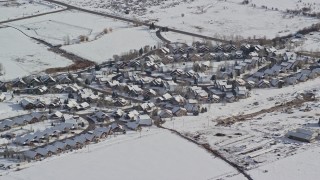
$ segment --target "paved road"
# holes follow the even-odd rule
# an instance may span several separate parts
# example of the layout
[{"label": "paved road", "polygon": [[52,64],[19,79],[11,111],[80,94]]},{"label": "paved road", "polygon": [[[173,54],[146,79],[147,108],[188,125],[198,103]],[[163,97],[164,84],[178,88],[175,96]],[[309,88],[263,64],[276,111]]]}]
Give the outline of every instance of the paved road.
[{"label": "paved road", "polygon": [[170,41],[162,36],[161,31],[159,30],[156,31],[156,36],[161,40],[166,43],[170,43]]},{"label": "paved road", "polygon": [[[68,9],[72,9],[88,13],[106,17],[112,18],[128,22],[135,23],[138,21],[132,19],[114,15],[110,14],[93,11],[74,6],[61,2],[53,0],[43,0],[45,1],[67,7]],[[214,41],[221,42],[225,43],[230,41],[228,41],[224,40],[208,36],[203,35],[201,34],[193,33],[185,31],[175,29],[171,28],[168,28],[168,31],[172,31],[173,32],[196,37]],[[151,25],[150,24],[145,22],[138,22],[138,23],[147,26]],[[161,26],[155,25],[156,28],[160,28],[160,29],[165,26]]]},{"label": "paved road", "polygon": [[62,12],[68,10],[68,8],[66,9],[64,9],[50,12],[38,14],[24,17],[13,19],[8,20],[4,21],[0,21],[0,25],[1,24],[12,22],[21,20],[28,19],[36,17],[50,14]]}]

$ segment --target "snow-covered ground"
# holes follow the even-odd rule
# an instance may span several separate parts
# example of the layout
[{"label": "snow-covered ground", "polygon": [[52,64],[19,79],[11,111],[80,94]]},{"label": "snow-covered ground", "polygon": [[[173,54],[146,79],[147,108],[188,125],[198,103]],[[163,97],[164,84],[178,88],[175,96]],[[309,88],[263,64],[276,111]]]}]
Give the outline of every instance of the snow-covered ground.
[{"label": "snow-covered ground", "polygon": [[87,36],[90,42],[91,41],[99,38],[103,35],[100,34],[106,29],[112,29],[112,31],[123,28],[131,26],[126,23],[109,18],[104,17],[81,12],[73,10],[71,11],[66,11],[58,13],[46,15],[24,20],[13,22],[9,24],[21,30],[31,36],[39,38],[44,40],[54,45],[66,44],[67,38],[70,42],[67,44],[72,44],[78,42],[80,35]]},{"label": "snow-covered ground", "polygon": [[[137,50],[147,45],[152,46],[158,46],[161,40],[157,38],[154,31],[150,31],[148,27],[135,27],[131,24],[116,20],[86,13],[75,11],[64,11],[66,12],[57,13],[10,23],[10,24],[26,33],[30,36],[42,39],[55,45],[65,45],[61,48],[93,61],[100,63],[108,60],[114,56],[112,55],[120,55],[134,49]],[[89,41],[79,43],[79,36],[82,35],[89,37]],[[108,33],[103,33],[104,29],[108,29]],[[67,40],[69,43],[65,44]]]},{"label": "snow-covered ground", "polygon": [[[177,33],[170,31],[168,32],[161,32],[161,35],[166,39],[172,42],[176,42],[183,43],[190,45],[192,45],[193,42],[202,42],[206,41],[204,39],[191,36]],[[215,42],[212,43],[215,44]]]},{"label": "snow-covered ground", "polygon": [[64,154],[38,162],[30,164],[22,165],[21,171],[11,172],[7,174],[3,174],[2,180],[12,180],[17,179],[34,180],[73,179],[83,180],[92,179],[94,180],[103,178],[114,179],[138,179],[142,180],[153,179],[155,180],[160,179],[172,180],[181,179],[189,180],[200,179],[216,179],[228,176],[235,176],[238,174],[233,168],[222,161],[212,156],[204,150],[192,144],[165,130],[151,128],[142,130],[140,138],[139,133],[129,133],[126,135],[122,135],[115,137],[111,136],[104,141],[98,144],[88,146],[83,149],[70,154]]},{"label": "snow-covered ground", "polygon": [[291,40],[291,44],[293,45],[295,44],[297,45],[295,49],[297,51],[303,51],[316,52],[320,52],[320,32],[313,32],[311,33],[306,35],[302,38],[298,38]]},{"label": "snow-covered ground", "polygon": [[[256,6],[256,8],[260,8],[263,6],[267,7],[269,9],[274,9],[276,8],[281,11],[292,10],[300,10],[303,8],[310,8],[310,11],[308,12],[316,12],[314,13],[320,12],[320,4],[318,0],[249,0],[249,6],[253,4],[257,5]],[[229,0],[229,1],[238,3],[242,3],[244,1],[242,0]]]},{"label": "snow-covered ground", "polygon": [[99,39],[90,42],[71,45],[67,46],[63,46],[62,48],[68,51],[76,54],[80,56],[91,60],[99,63],[107,61],[113,58],[113,55],[122,55],[123,53],[127,53],[131,50],[138,50],[143,47],[147,45],[152,47],[157,45],[162,42],[156,37],[154,32],[150,32],[147,27],[133,27],[131,28],[123,28],[114,30],[113,32],[105,35]]},{"label": "snow-covered ground", "polygon": [[24,76],[44,70],[48,68],[57,67],[64,67],[71,64],[72,62],[66,59],[47,50],[47,47],[36,43],[36,41],[32,40],[24,35],[19,31],[12,28],[0,28],[0,44],[2,44],[0,54],[1,63],[4,68],[5,69],[1,72],[5,75],[0,76],[0,80],[6,80]]},{"label": "snow-covered ground", "polygon": [[7,0],[9,1],[0,1],[0,21],[2,21],[19,18],[38,14],[43,13],[50,12],[62,9],[62,7],[60,7],[54,4],[50,4],[46,2],[39,0],[27,1],[29,0],[19,0],[13,1]]},{"label": "snow-covered ground", "polygon": [[249,172],[253,179],[266,180],[274,179],[291,180],[299,180],[303,179],[308,180],[319,179],[319,172],[317,168],[320,161],[320,148],[313,148],[315,149],[310,149],[304,152],[290,157],[285,159],[280,160],[274,163],[266,165],[250,171]]},{"label": "snow-covered ground", "polygon": [[[241,5],[240,3],[231,1],[211,0],[176,1],[154,2],[156,1],[146,3],[146,4],[136,1],[127,4],[122,1],[115,2],[110,0],[106,1],[94,0],[84,0],[80,1],[70,0],[59,0],[68,3],[70,3],[76,6],[109,13],[115,13],[121,16],[132,17],[142,20],[149,20],[156,21],[156,24],[172,27],[181,30],[212,36],[229,39],[235,38],[238,35],[245,37],[263,37],[272,38],[276,36],[281,36],[296,32],[296,31],[319,21],[315,18],[310,18],[302,16],[295,16],[286,14],[281,11],[278,11],[270,9],[268,10],[247,5]],[[133,9],[128,16],[123,12],[126,8]],[[314,5],[319,8],[318,4]],[[282,5],[285,3],[277,3]]]},{"label": "snow-covered ground", "polygon": [[[276,103],[282,103],[295,99],[297,95],[305,90],[315,90],[316,96],[320,98],[320,86],[319,88],[320,78],[293,86],[281,89],[259,89],[253,90],[250,98],[229,104],[214,104],[208,105],[209,111],[196,117],[192,116],[175,118],[172,120],[168,119],[164,125],[169,128],[173,128],[194,139],[202,143],[209,143],[214,149],[218,149],[224,156],[240,165],[252,170],[248,171],[253,173],[256,179],[258,179],[262,173],[262,179],[273,179],[270,177],[277,177],[281,179],[288,180],[292,179],[290,173],[293,170],[296,174],[296,169],[305,169],[317,162],[305,163],[301,167],[294,163],[290,163],[296,155],[299,157],[311,155],[316,156],[318,151],[310,151],[306,155],[304,151],[316,148],[320,145],[318,140],[312,143],[303,143],[288,139],[285,135],[288,131],[300,128],[312,129],[314,131],[319,131],[320,129],[317,123],[319,118],[320,106],[317,101],[305,103],[300,107],[299,106],[289,109],[284,108],[274,112],[269,113],[265,113],[242,122],[238,122],[232,125],[226,127],[216,126],[218,118],[235,116],[255,112],[275,106]],[[285,172],[276,169],[286,165],[289,171]],[[316,173],[310,173],[307,179],[314,179]],[[299,176],[294,179],[301,179],[302,175],[297,172]],[[303,111],[309,107],[311,111]],[[216,135],[220,133],[223,136]]]}]

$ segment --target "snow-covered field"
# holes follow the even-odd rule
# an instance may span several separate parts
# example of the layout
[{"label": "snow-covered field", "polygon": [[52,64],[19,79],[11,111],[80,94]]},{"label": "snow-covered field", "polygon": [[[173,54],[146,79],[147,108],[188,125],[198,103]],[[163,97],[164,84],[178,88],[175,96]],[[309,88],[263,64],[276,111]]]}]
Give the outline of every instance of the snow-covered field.
[{"label": "snow-covered field", "polygon": [[58,10],[63,8],[56,5],[47,3],[40,0],[29,1],[27,0],[21,0],[13,1],[7,0],[9,1],[0,1],[0,21],[3,21],[18,18],[44,13]]},{"label": "snow-covered field", "polygon": [[[300,10],[303,8],[310,8],[310,12],[320,12],[320,4],[318,0],[250,0],[248,5],[251,6],[249,5],[255,4],[257,8],[261,8],[263,6],[267,7],[268,9],[272,9],[279,8],[277,9],[281,11],[292,10]],[[238,3],[242,3],[244,1],[242,0],[229,0],[229,1]]]},{"label": "snow-covered field", "polygon": [[[156,36],[154,31],[150,31],[147,27],[135,27],[131,24],[104,17],[76,11],[64,11],[66,12],[57,13],[34,18],[15,22],[9,24],[21,30],[31,36],[39,38],[55,45],[59,44],[64,45],[62,48],[68,51],[93,61],[100,63],[108,60],[114,56],[112,55],[120,55],[134,49],[137,50],[147,45],[152,46],[157,45],[162,42]],[[79,43],[79,35],[83,35],[88,37],[88,42],[83,42]],[[65,46],[67,39],[71,44]],[[101,33],[106,29],[108,29],[108,33]]]},{"label": "snow-covered field", "polygon": [[124,53],[128,53],[131,50],[138,50],[144,46],[148,45],[152,47],[162,42],[156,37],[154,32],[150,32],[147,27],[136,27],[132,28],[127,28],[117,29],[110,33],[105,35],[99,39],[91,42],[77,44],[66,46],[61,47],[68,51],[76,54],[83,57],[99,63],[107,61],[113,58],[113,55],[120,55]]},{"label": "snow-covered field", "polygon": [[79,41],[79,36],[82,35],[87,36],[90,41],[97,39],[104,36],[100,34],[106,29],[112,29],[112,31],[123,28],[130,27],[127,23],[104,17],[81,12],[72,10],[74,11],[66,11],[58,13],[46,15],[29,19],[13,22],[9,24],[21,30],[31,36],[39,38],[44,40],[54,45],[65,44],[68,38],[70,45]]},{"label": "snow-covered field", "polygon": [[[281,109],[278,111],[263,114],[253,118],[224,127],[216,125],[219,118],[234,116],[255,112],[275,106],[275,104],[289,101],[295,98],[301,92],[305,90],[315,90],[316,96],[320,98],[320,87],[319,89],[320,78],[313,80],[290,87],[286,87],[282,89],[258,89],[253,91],[250,98],[231,104],[213,104],[208,106],[208,113],[201,114],[197,117],[191,116],[187,117],[173,118],[173,120],[169,120],[164,124],[166,127],[175,129],[196,140],[203,143],[208,143],[215,149],[217,149],[229,159],[250,169],[250,174],[253,174],[254,179],[271,179],[277,177],[284,180],[301,179],[303,176],[302,172],[310,167],[308,171],[313,172],[313,165],[319,160],[314,160],[309,163],[307,156],[316,156],[319,150],[309,150],[319,147],[319,141],[312,143],[303,143],[286,138],[285,135],[288,131],[298,128],[306,128],[316,131],[320,130],[317,124],[319,118],[320,106],[318,101],[314,102],[304,103],[300,108],[299,106],[291,109]],[[296,156],[299,162],[302,161],[302,157],[306,157],[306,160],[299,165],[293,162]],[[317,173],[311,173],[304,179],[315,179]],[[288,171],[284,172],[277,169],[283,166],[287,166]],[[294,171],[297,176],[292,175],[290,171]],[[225,134],[223,136],[216,135],[217,133]],[[309,111],[303,111],[308,108],[312,109]],[[255,101],[259,104],[254,105]]]},{"label": "snow-covered field", "polygon": [[23,165],[21,171],[3,174],[2,180],[12,180],[16,179],[35,180],[72,179],[85,180],[89,179],[96,180],[105,178],[114,180],[119,179],[134,179],[147,180],[151,179],[158,180],[162,179],[170,180],[183,179],[187,180],[202,179],[216,179],[228,176],[236,176],[238,173],[231,167],[219,159],[212,156],[204,150],[190,143],[167,131],[158,129],[151,128],[143,130],[140,137],[139,133],[131,133],[115,137],[110,137],[105,141],[95,145],[91,145],[83,149],[70,154],[64,154],[35,163],[25,169]]},{"label": "snow-covered field", "polygon": [[309,34],[304,36],[303,38],[297,39],[293,39],[291,44],[297,44],[297,45],[295,49],[297,51],[304,51],[315,52],[319,52],[320,50],[320,32],[313,32]]},{"label": "snow-covered field", "polygon": [[[101,1],[97,0],[89,1],[85,0],[81,1],[69,0],[59,0],[62,1],[93,10],[101,11],[109,13],[114,13],[131,18],[134,16],[141,20],[151,20],[156,21],[156,24],[172,27],[178,29],[196,33],[230,39],[238,35],[245,37],[265,37],[270,38],[289,34],[319,21],[315,18],[310,18],[302,16],[294,16],[286,14],[281,11],[271,10],[266,10],[259,7],[251,7],[248,5],[241,5],[239,2],[215,0],[210,1],[206,0],[182,1],[151,2],[145,4],[135,1],[127,4],[122,1],[115,2],[113,1]],[[127,8],[132,10],[128,16],[122,10],[128,9]],[[284,4],[282,3],[278,3],[279,6]],[[319,8],[318,4],[314,5]],[[118,10],[114,10],[118,7]]]},{"label": "snow-covered field", "polygon": [[44,70],[48,68],[57,67],[64,67],[71,64],[72,62],[66,59],[47,50],[47,47],[39,44],[27,37],[17,30],[10,28],[0,28],[0,44],[2,44],[0,54],[1,63],[5,69],[1,72],[5,75],[0,76],[0,80],[6,80],[24,76]]},{"label": "snow-covered field", "polygon": [[304,152],[290,157],[285,159],[280,160],[274,163],[263,166],[253,170],[249,171],[249,173],[254,179],[265,180],[275,179],[290,180],[302,180],[300,179],[310,180],[319,179],[319,172],[317,168],[320,161],[319,152],[320,154],[320,148],[313,148],[315,149],[310,149]]},{"label": "snow-covered field", "polygon": [[[192,45],[193,42],[204,42],[204,39],[201,38],[197,38],[192,36],[181,34],[170,31],[168,32],[161,32],[161,35],[166,39],[172,42],[176,42],[183,43],[190,45]],[[214,42],[213,43],[214,45]]]}]

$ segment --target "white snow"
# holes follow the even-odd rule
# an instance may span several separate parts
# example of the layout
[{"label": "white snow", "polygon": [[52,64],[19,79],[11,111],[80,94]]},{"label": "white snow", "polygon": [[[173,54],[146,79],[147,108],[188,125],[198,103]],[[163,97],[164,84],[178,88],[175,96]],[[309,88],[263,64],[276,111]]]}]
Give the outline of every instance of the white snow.
[{"label": "white snow", "polygon": [[[2,21],[14,19],[29,16],[38,14],[43,13],[50,12],[62,9],[61,7],[38,0],[31,1],[25,0],[19,0],[15,1],[0,1],[0,21]],[[16,2],[17,4],[14,3]]]},{"label": "white snow", "polygon": [[99,63],[107,61],[115,55],[120,55],[124,53],[128,53],[131,50],[138,50],[144,46],[148,45],[152,47],[159,44],[160,40],[155,36],[155,33],[149,31],[148,27],[136,27],[132,28],[127,28],[117,29],[112,32],[105,35],[99,39],[91,42],[77,44],[66,46],[61,47],[68,51],[76,54],[83,57]]},{"label": "white snow", "polygon": [[250,171],[249,172],[253,179],[266,180],[274,179],[289,180],[299,180],[303,179],[310,180],[319,178],[319,174],[318,167],[320,160],[320,148],[314,148],[290,157],[285,159],[280,160],[271,164],[266,165]]},{"label": "white snow", "polygon": [[47,48],[43,45],[38,44],[33,40],[27,37],[17,30],[10,28],[0,28],[0,44],[2,44],[0,54],[1,63],[4,68],[4,75],[0,76],[0,80],[6,80],[24,76],[44,70],[48,68],[57,67],[64,67],[69,65],[73,62],[66,59],[47,50]]},{"label": "white snow", "polygon": [[[130,3],[126,3],[123,1],[116,1],[84,0],[80,1],[70,0],[59,0],[80,7],[103,12],[112,13],[130,18],[134,17],[141,20],[151,20],[156,22],[156,24],[175,28],[181,30],[222,38],[231,39],[238,35],[245,37],[263,37],[272,38],[279,35],[280,36],[290,34],[319,21],[315,18],[310,18],[302,16],[295,16],[286,14],[282,11],[278,11],[270,9],[262,9],[259,5],[259,1],[255,1],[258,7],[252,7],[249,5],[241,5],[238,0],[229,1],[213,0],[173,1],[157,2],[155,1],[146,3],[142,3],[138,1],[134,1]],[[273,0],[267,3],[276,7],[282,7],[278,10],[285,10],[286,6],[285,2]],[[127,8],[132,9],[129,15],[125,15],[124,10]],[[289,3],[291,7],[297,5],[296,1],[291,1],[294,3]],[[319,9],[320,5],[316,3],[315,7]],[[315,0],[308,0],[308,2],[315,2]]]},{"label": "white snow", "polygon": [[142,132],[142,137],[137,133],[131,133],[124,135],[109,138],[105,141],[68,155],[63,154],[59,157],[49,158],[42,162],[34,163],[31,167],[4,175],[1,179],[6,180],[20,179],[29,180],[40,180],[44,179],[48,180],[59,179],[76,179],[81,180],[106,178],[115,180],[120,179],[141,179],[139,180],[160,179],[172,180],[181,179],[187,180],[202,179],[215,179],[229,175],[233,176],[238,174],[233,168],[225,163],[221,160],[210,155],[206,151],[167,131],[151,128],[150,130]]}]

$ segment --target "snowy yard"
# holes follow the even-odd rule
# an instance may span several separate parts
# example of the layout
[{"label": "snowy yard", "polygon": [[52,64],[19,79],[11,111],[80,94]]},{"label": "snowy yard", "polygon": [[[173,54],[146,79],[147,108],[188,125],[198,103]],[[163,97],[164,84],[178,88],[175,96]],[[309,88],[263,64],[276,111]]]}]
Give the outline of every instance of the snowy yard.
[{"label": "snowy yard", "polygon": [[174,135],[167,131],[152,128],[142,130],[142,137],[137,133],[132,133],[115,137],[111,137],[100,143],[83,149],[67,155],[63,154],[59,157],[49,158],[41,162],[31,163],[31,167],[15,172],[10,172],[4,175],[1,179],[5,180],[22,179],[27,180],[76,179],[81,180],[106,178],[115,180],[118,179],[131,179],[131,178],[143,180],[152,179],[156,180],[159,179],[173,180],[180,179],[190,180],[199,179],[216,179],[228,176],[232,177],[238,174],[234,169],[219,159],[212,156],[202,149]]},{"label": "snowy yard", "polygon": [[48,51],[46,47],[37,43],[24,35],[19,31],[12,28],[0,28],[0,43],[6,45],[1,47],[0,55],[1,63],[5,69],[1,72],[5,75],[0,76],[0,80],[7,80],[28,75],[34,73],[45,70],[45,69],[55,67],[64,67],[70,65],[72,62],[60,56]]}]

